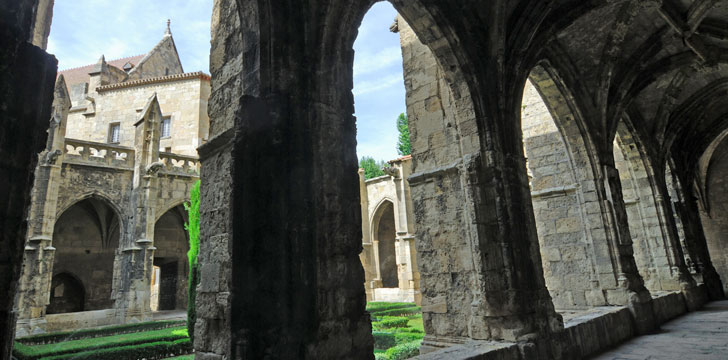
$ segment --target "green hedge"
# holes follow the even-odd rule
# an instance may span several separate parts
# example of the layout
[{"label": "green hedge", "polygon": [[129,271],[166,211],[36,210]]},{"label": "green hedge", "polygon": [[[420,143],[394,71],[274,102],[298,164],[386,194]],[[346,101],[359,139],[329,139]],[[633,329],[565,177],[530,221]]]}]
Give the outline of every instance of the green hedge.
[{"label": "green hedge", "polygon": [[413,303],[391,302],[368,302],[365,309],[369,312],[373,312],[387,310],[412,307],[416,305]]},{"label": "green hedge", "polygon": [[421,344],[421,340],[417,340],[401,344],[394,347],[388,349],[385,353],[388,360],[401,360],[408,359],[415,356],[419,355],[419,349]]},{"label": "green hedge", "polygon": [[386,316],[401,316],[412,315],[421,313],[421,308],[418,306],[410,306],[408,307],[391,309],[371,312],[371,315],[378,318]]},{"label": "green hedge", "polygon": [[188,338],[172,341],[164,341],[133,345],[75,353],[41,358],[41,360],[106,360],[135,360],[144,359],[148,360],[159,359],[163,359],[172,356],[187,354],[192,351],[192,344]]},{"label": "green hedge", "polygon": [[15,339],[17,343],[28,345],[45,344],[91,338],[103,337],[150,330],[164,329],[184,325],[184,321],[176,320],[165,320],[163,321],[157,321],[132,324],[118,325],[92,329],[84,329],[66,332],[60,332],[36,335]]},{"label": "green hedge", "polygon": [[373,331],[374,347],[376,349],[387,349],[403,344],[415,341],[419,341],[423,339],[423,334],[419,333],[415,333],[401,332],[394,333],[382,331]]},{"label": "green hedge", "polygon": [[168,342],[188,339],[185,327],[165,329],[137,333],[118,335],[100,338],[93,338],[62,342],[55,344],[40,345],[30,346],[22,344],[16,344],[14,351],[14,356],[21,360],[36,360],[54,356],[71,355],[83,352],[92,352],[104,349],[132,346],[137,346],[148,343],[159,342]]},{"label": "green hedge", "polygon": [[404,328],[408,326],[409,319],[402,317],[386,317],[372,324],[376,328]]}]

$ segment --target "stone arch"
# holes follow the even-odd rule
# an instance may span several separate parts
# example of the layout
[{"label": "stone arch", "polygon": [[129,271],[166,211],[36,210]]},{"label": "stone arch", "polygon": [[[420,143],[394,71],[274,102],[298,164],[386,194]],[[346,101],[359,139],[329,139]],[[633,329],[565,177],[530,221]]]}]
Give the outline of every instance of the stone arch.
[{"label": "stone arch", "polygon": [[86,299],[86,291],[82,281],[75,275],[69,272],[61,272],[52,277],[50,292],[50,300],[46,312],[48,314],[52,314],[76,312],[84,311]]},{"label": "stone arch", "polygon": [[[684,289],[681,280],[691,282],[689,279],[681,279],[681,268],[686,272],[682,250],[677,229],[674,223],[674,217],[661,193],[667,193],[663,171],[654,167],[640,140],[623,120],[618,125],[614,141],[613,154],[615,161],[615,166],[619,172],[621,185],[633,244],[635,261],[649,291],[678,291]],[[661,186],[665,186],[665,192],[660,191]]]},{"label": "stone arch", "polygon": [[[198,325],[207,326],[206,337],[196,339],[199,354],[216,353],[233,358],[282,355],[304,357],[359,358],[371,357],[371,339],[360,335],[368,332],[370,319],[365,310],[362,284],[364,276],[358,257],[361,250],[361,222],[356,178],[355,129],[352,95],[353,43],[358,25],[373,1],[363,0],[344,3],[331,1],[302,6],[295,1],[265,1],[217,4],[215,18],[221,21],[213,37],[212,76],[222,87],[214,90],[210,100],[211,140],[200,149],[203,181],[209,190],[202,190],[202,238],[215,238],[215,248],[228,243],[230,256],[203,242],[201,282],[211,285],[199,294],[198,300],[218,304],[199,313]],[[417,250],[420,267],[427,344],[452,344],[454,339],[515,340],[524,334],[550,334],[563,328],[543,282],[532,215],[521,206],[529,199],[521,145],[510,115],[503,115],[496,94],[481,86],[497,76],[497,60],[467,46],[475,35],[461,28],[461,9],[417,0],[392,1],[432,53],[447,85],[431,102],[433,111],[449,100],[453,117],[429,118],[437,127],[425,134],[419,131],[420,153],[414,145],[412,181],[417,221]],[[229,211],[213,214],[226,206],[220,192],[230,191]],[[280,339],[288,339],[285,349],[276,345]],[[427,228],[434,223],[449,233]],[[220,310],[230,314],[229,320],[220,318]],[[273,301],[260,301],[261,292]],[[225,153],[230,140],[233,153]],[[286,311],[273,311],[272,304]],[[231,339],[229,346],[218,339]]]},{"label": "stone arch", "polygon": [[187,253],[189,249],[189,237],[185,227],[187,220],[187,214],[182,205],[177,204],[158,216],[154,226],[154,254],[153,265],[155,269],[153,276],[156,281],[152,286],[152,301],[156,300],[157,304],[152,304],[152,309],[159,310],[187,309],[187,301],[188,263]]},{"label": "stone arch", "polygon": [[65,199],[65,201],[59,203],[56,212],[56,222],[64,212],[81,201],[92,198],[100,201],[113,210],[116,216],[119,220],[122,233],[125,231],[126,227],[125,217],[121,215],[124,214],[118,202],[113,200],[115,198],[101,191],[97,189],[82,193],[72,198]]},{"label": "stone arch", "polygon": [[[547,60],[543,60],[531,70],[526,88],[531,84],[537,93],[525,94],[522,121],[524,145],[529,169],[532,173],[531,192],[547,282],[556,306],[565,309],[592,306],[623,304],[628,300],[615,295],[620,287],[615,250],[607,237],[608,223],[599,193],[600,169],[597,148],[587,129],[580,110],[570,91],[564,84],[558,72]],[[529,96],[536,99],[527,104],[525,99]]]},{"label": "stone arch", "polygon": [[113,294],[117,270],[115,266],[123,228],[118,210],[111,202],[95,193],[91,193],[64,209],[60,214],[55,222],[52,243],[55,249],[53,268],[53,274],[66,273],[75,274],[85,289],[85,300],[84,310],[96,310],[112,308],[114,304]]},{"label": "stone arch", "polygon": [[185,205],[189,202],[189,198],[183,199],[174,199],[166,202],[157,208],[155,212],[155,221],[158,221],[161,217],[161,216],[165,214],[171,210],[179,207],[183,209]]},{"label": "stone arch", "polygon": [[399,287],[399,280],[396,256],[396,243],[395,208],[394,201],[386,198],[381,200],[372,216],[371,224],[372,238],[374,243],[378,277],[381,282],[381,287],[386,288],[395,288]]},{"label": "stone arch", "polygon": [[[696,182],[694,191],[698,192],[697,188],[701,187],[706,192],[696,197],[705,199],[699,202],[700,219],[704,230],[708,253],[718,275],[723,279],[728,279],[728,242],[725,235],[728,231],[728,196],[726,192],[728,184],[725,180],[728,176],[728,139],[723,136],[716,139],[717,144],[712,144],[704,156],[709,158],[700,162],[707,163],[703,178]],[[728,282],[723,281],[723,290],[728,292]]]}]

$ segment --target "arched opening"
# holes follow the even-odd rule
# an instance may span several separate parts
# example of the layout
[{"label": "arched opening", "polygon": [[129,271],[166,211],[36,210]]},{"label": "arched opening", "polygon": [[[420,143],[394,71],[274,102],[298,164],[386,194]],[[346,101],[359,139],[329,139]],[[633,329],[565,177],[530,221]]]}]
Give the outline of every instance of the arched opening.
[{"label": "arched opening", "polygon": [[384,201],[380,206],[375,215],[372,228],[374,232],[373,238],[377,249],[378,259],[378,268],[383,288],[399,288],[398,268],[396,256],[396,234],[394,212],[394,207],[392,201]]},{"label": "arched opening", "polygon": [[154,255],[152,279],[152,288],[150,304],[153,311],[159,311],[181,309],[185,309],[187,304],[188,259],[187,254],[189,247],[188,232],[184,229],[187,222],[187,213],[182,205],[178,205],[165,212],[155,223],[154,232],[154,243],[156,249]]},{"label": "arched opening", "polygon": [[53,314],[79,312],[84,311],[85,299],[86,294],[83,284],[76,276],[69,273],[60,273],[52,277],[50,301],[46,311],[47,314]]},{"label": "arched opening", "polygon": [[[62,213],[55,224],[53,235],[53,244],[56,249],[53,267],[54,274],[53,282],[63,280],[60,284],[63,294],[71,293],[68,282],[77,289],[84,289],[84,301],[81,307],[84,311],[107,309],[112,308],[114,304],[112,297],[114,278],[114,266],[121,232],[121,228],[117,212],[103,198],[91,197],[76,203]],[[59,306],[53,309],[49,307],[49,311],[67,312],[70,307]],[[59,274],[74,274],[76,278],[72,282],[67,275],[58,278]],[[51,303],[55,294],[51,293]]]},{"label": "arched opening", "polygon": [[[525,86],[522,104],[521,124],[530,182],[532,203],[537,229],[545,280],[555,307],[561,310],[584,308],[594,304],[586,299],[591,290],[592,270],[592,254],[584,216],[583,197],[577,178],[577,173],[590,172],[589,165],[582,163],[582,168],[575,168],[573,158],[561,133],[547,106],[538,91],[557,91],[556,89],[545,87],[537,89],[529,79]],[[545,76],[543,69],[537,69],[541,74]]]},{"label": "arched opening", "polygon": [[[728,138],[724,138],[715,148],[709,161],[704,181],[706,191],[704,195],[707,203],[700,206],[700,218],[703,226],[709,254],[716,271],[722,279],[728,279]],[[724,291],[728,291],[728,281],[723,280]]]},{"label": "arched opening", "polygon": [[[613,144],[613,154],[616,168],[619,172],[622,191],[633,245],[635,262],[648,290],[653,291],[673,291],[680,290],[681,286],[678,275],[678,263],[677,254],[682,253],[682,249],[675,249],[674,246],[679,246],[677,227],[670,229],[668,221],[675,221],[664,217],[667,210],[659,207],[664,205],[659,203],[655,195],[658,190],[655,181],[663,181],[655,177],[663,174],[654,174],[654,169],[646,157],[641,151],[638,141],[622,121],[618,127],[618,131]],[[674,234],[669,233],[674,230]]]}]

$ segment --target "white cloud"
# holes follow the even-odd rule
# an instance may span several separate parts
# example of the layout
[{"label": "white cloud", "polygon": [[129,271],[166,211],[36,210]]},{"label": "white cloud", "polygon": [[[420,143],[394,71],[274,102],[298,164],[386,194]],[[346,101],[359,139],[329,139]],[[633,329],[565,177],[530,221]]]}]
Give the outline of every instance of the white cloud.
[{"label": "white cloud", "polygon": [[375,53],[366,51],[360,53],[356,53],[354,64],[354,76],[357,76],[372,73],[381,70],[396,64],[401,64],[402,62],[401,48],[397,46],[395,47],[389,47]]},{"label": "white cloud", "polygon": [[353,91],[354,96],[359,96],[383,90],[399,84],[403,82],[402,73],[397,73],[395,74],[391,74],[384,77],[378,78],[373,80],[363,81],[355,83]]}]

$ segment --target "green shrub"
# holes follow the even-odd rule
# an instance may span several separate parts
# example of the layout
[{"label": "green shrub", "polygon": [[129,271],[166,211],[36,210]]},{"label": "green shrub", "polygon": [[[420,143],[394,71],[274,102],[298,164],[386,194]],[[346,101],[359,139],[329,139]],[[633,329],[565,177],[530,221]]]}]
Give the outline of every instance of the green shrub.
[{"label": "green shrub", "polygon": [[143,331],[164,329],[179,326],[185,323],[179,320],[165,320],[159,321],[145,322],[133,324],[116,325],[92,329],[83,329],[74,331],[43,334],[29,336],[16,339],[16,343],[30,345],[56,343],[64,341],[70,341],[82,339],[102,337],[132,333]]},{"label": "green shrub", "polygon": [[149,360],[156,359],[161,359],[176,355],[187,354],[192,351],[192,344],[188,338],[172,341],[164,341],[133,345],[68,354],[41,358],[41,360],[64,360],[68,359],[79,360],[132,360],[145,359]]},{"label": "green shrub", "polygon": [[389,357],[384,353],[375,353],[374,356],[375,360],[389,360]]},{"label": "green shrub", "polygon": [[387,349],[396,345],[395,336],[393,333],[382,331],[373,331],[372,333],[374,341],[374,349]]},{"label": "green shrub", "polygon": [[188,292],[187,319],[187,325],[190,341],[194,344],[194,328],[196,320],[196,288],[199,283],[199,265],[197,261],[200,248],[200,214],[199,210],[200,206],[200,192],[201,182],[198,180],[193,186],[190,192],[190,203],[184,205],[188,213],[189,224],[184,225],[189,234],[189,246],[188,257],[189,269]]},{"label": "green shrub", "polygon": [[104,349],[132,346],[155,342],[167,342],[179,340],[188,340],[187,331],[184,327],[176,328],[166,329],[96,338],[83,339],[63,342],[52,344],[29,346],[21,344],[16,344],[13,355],[20,360],[30,360],[43,359],[47,357],[79,354],[77,353],[92,351],[100,351]]},{"label": "green shrub", "polygon": [[377,318],[385,316],[401,316],[412,315],[421,313],[421,308],[418,306],[409,306],[411,307],[400,308],[371,312],[371,315],[377,317]]},{"label": "green shrub", "polygon": [[409,319],[402,317],[386,317],[377,322],[373,323],[373,326],[380,328],[403,328],[408,326]]},{"label": "green shrub", "polygon": [[417,340],[397,345],[397,346],[388,349],[385,353],[388,360],[402,360],[410,358],[419,355],[419,348],[421,344],[421,340]]}]

